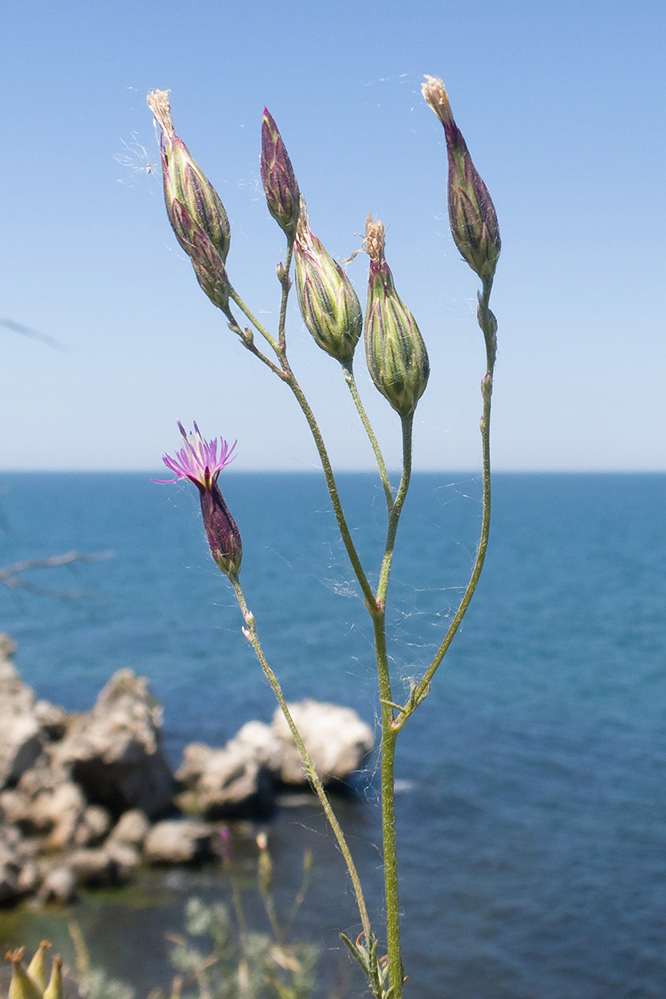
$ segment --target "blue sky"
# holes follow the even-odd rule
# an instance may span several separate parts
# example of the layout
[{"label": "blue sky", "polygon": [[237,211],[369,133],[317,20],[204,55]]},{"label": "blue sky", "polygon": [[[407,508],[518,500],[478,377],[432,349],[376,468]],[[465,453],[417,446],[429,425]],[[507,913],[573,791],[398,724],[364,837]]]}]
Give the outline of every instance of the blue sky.
[{"label": "blue sky", "polygon": [[[368,210],[389,225],[387,255],[401,296],[417,318],[431,357],[432,379],[416,415],[415,467],[452,470],[477,468],[483,349],[474,317],[475,277],[456,253],[446,223],[446,163],[443,130],[419,96],[424,72],[444,78],[456,118],[497,206],[504,246],[492,299],[500,328],[493,431],[494,465],[503,470],[666,470],[664,379],[666,352],[664,305],[666,9],[658,2],[490,2],[337,2],[231,3],[118,0],[112,4],[27,2],[5,7],[0,28],[3,99],[0,271],[0,316],[56,339],[63,349],[0,326],[3,377],[0,469],[156,469],[161,453],[176,445],[175,420],[197,420],[205,434],[239,439],[237,469],[278,468],[297,472],[316,467],[316,455],[294,400],[235,340],[203,294],[170,231],[156,176],[130,170],[114,159],[137,139],[155,160],[154,134],[144,95],[152,88],[170,89],[176,127],[220,193],[231,218],[233,247],[227,265],[236,288],[269,323],[275,322],[279,291],[273,268],[283,254],[283,236],[268,215],[259,183],[259,133],[264,103],[274,115],[291,155],[314,231],[339,259],[355,250]],[[288,320],[292,359],[327,435],[334,464],[341,469],[370,468],[373,457],[356,420],[336,363],[320,352],[305,331],[293,303]],[[367,405],[392,464],[399,456],[399,420],[369,383],[360,351],[356,368]],[[367,264],[360,255],[347,270],[364,302]]]}]

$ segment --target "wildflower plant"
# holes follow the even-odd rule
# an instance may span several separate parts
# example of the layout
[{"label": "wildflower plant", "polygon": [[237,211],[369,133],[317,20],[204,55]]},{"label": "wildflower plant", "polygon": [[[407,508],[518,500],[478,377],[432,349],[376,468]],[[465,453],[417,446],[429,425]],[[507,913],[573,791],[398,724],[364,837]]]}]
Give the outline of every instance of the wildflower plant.
[{"label": "wildflower plant", "polygon": [[[433,659],[418,681],[414,680],[403,704],[396,701],[390,672],[386,628],[386,611],[391,569],[399,522],[410,484],[413,416],[428,383],[429,363],[425,342],[413,314],[400,297],[385,254],[385,229],[368,215],[363,247],[370,259],[365,321],[357,295],[344,271],[312,231],[294,169],[275,121],[265,109],[262,124],[261,174],[269,212],[286,235],[285,257],[276,267],[282,294],[277,329],[269,331],[246,305],[231,282],[226,267],[230,244],[229,221],[220,199],[175,132],[167,91],[154,91],[147,100],[162,131],[162,162],[167,213],[178,242],[189,256],[202,289],[223,314],[242,344],[291,390],[305,417],[317,448],[340,534],[367,610],[374,636],[381,712],[381,797],[385,910],[385,952],[373,930],[355,863],[323,785],[290,713],[278,679],[264,655],[254,614],[249,610],[239,580],[242,552],[240,534],[217,485],[218,475],[233,456],[233,446],[204,439],[195,423],[192,434],[179,425],[184,443],[177,455],[163,460],[179,479],[188,478],[199,490],[205,529],[213,559],[233,586],[244,621],[243,633],[252,647],[275,694],[303,760],[305,770],[336,837],[354,889],[362,930],[355,942],[340,934],[363,970],[376,999],[402,999],[405,976],[401,956],[397,850],[394,809],[394,763],[398,735],[429,693],[431,682],[453,640],[474,594],[486,555],[490,521],[490,419],[497,323],[488,306],[501,245],[495,208],[452,115],[442,80],[427,76],[422,95],[444,126],[448,157],[448,206],[452,236],[463,258],[481,280],[477,316],[486,347],[485,373],[481,382],[482,410],[483,513],[480,539],[468,586]],[[303,321],[318,346],[337,360],[375,454],[386,502],[386,541],[375,588],[370,583],[345,516],[327,449],[312,409],[288,359],[286,322],[294,263],[297,298]],[[358,392],[353,369],[356,348],[364,328],[366,361],[374,384],[401,419],[403,468],[396,492],[390,483],[382,453]]]}]

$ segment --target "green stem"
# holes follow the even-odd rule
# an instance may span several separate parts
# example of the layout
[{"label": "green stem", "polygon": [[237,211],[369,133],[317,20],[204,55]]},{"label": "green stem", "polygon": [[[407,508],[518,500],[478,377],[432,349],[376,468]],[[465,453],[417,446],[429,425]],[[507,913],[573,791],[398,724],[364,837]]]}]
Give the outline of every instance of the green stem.
[{"label": "green stem", "polygon": [[395,770],[395,749],[397,733],[393,726],[393,710],[391,706],[391,689],[385,630],[385,612],[373,617],[382,715],[381,776],[381,798],[387,949],[389,968],[389,983],[393,987],[395,999],[402,997],[403,975],[400,941],[400,922],[394,790]]},{"label": "green stem", "polygon": [[483,482],[483,505],[481,535],[470,579],[460,604],[443,641],[426,673],[412,692],[409,704],[394,723],[396,731],[400,731],[408,719],[427,695],[429,685],[448,650],[466,613],[475,591],[483,568],[488,545],[491,511],[490,419],[493,377],[496,349],[496,321],[489,308],[489,300],[492,287],[492,279],[484,279],[482,293],[479,297],[478,322],[483,332],[486,345],[487,371],[481,383],[483,411],[480,423],[482,442]]},{"label": "green stem", "polygon": [[281,282],[283,286],[278,335],[278,342],[273,339],[256,319],[234,290],[230,289],[230,296],[254,326],[267,340],[275,350],[281,366],[280,370],[267,358],[262,355],[247,338],[243,338],[244,345],[253,352],[285,382],[289,385],[303,412],[310,428],[319,455],[340,533],[367,605],[371,610],[375,608],[375,597],[359,558],[348,527],[340,499],[335,478],[325,444],[313,412],[292,370],[287,357],[285,341],[286,306],[290,287],[288,268],[291,264],[293,244],[288,244],[285,265]]},{"label": "green stem", "polygon": [[353,373],[353,359],[342,364],[344,378],[350,390],[354,402],[374,452],[386,498],[388,512],[390,513],[393,506],[393,495],[383,456],[373,429],[360,397]]},{"label": "green stem", "polygon": [[281,273],[279,279],[282,286],[282,291],[278,330],[278,342],[280,350],[284,351],[285,347],[286,312],[289,293],[291,285],[289,274],[292,258],[294,241],[294,237],[288,237],[287,242],[287,250],[284,265],[282,265]]},{"label": "green stem", "polygon": [[273,349],[277,352],[278,348],[278,344],[264,326],[259,322],[240,297],[233,287],[230,287],[229,296],[236,304],[259,333],[263,336]]},{"label": "green stem", "polygon": [[372,614],[376,606],[375,596],[368,581],[351,536],[346,520],[340,499],[335,478],[326,447],[314,414],[288,362],[285,351],[281,351],[279,355],[286,380],[295,396],[306,418],[317,448],[340,533],[351,563],[369,609]]},{"label": "green stem", "polygon": [[409,486],[411,471],[413,414],[402,418],[403,456],[403,469],[398,492],[390,512],[385,549],[377,592],[377,612],[372,615],[373,619],[380,697],[382,708],[381,783],[381,795],[387,946],[390,984],[395,999],[401,999],[403,987],[403,968],[401,959],[399,897],[394,792],[396,731],[394,724],[390,671],[386,643],[385,606],[392,559],[399,520]]},{"label": "green stem", "polygon": [[390,512],[385,549],[382,563],[377,591],[377,605],[383,609],[385,603],[389,580],[399,520],[408,490],[411,476],[413,413],[402,418],[403,464],[401,479],[394,503]]},{"label": "green stem", "polygon": [[366,905],[359,877],[342,829],[334,812],[306,747],[291,715],[279,682],[267,661],[257,635],[254,615],[249,611],[238,579],[230,576],[230,580],[234,588],[239,606],[245,622],[244,635],[253,648],[265,675],[275,695],[302,758],[307,776],[321,804],[327,819],[332,829],[346,864],[352,882],[364,934],[369,947],[371,942],[371,928]]}]

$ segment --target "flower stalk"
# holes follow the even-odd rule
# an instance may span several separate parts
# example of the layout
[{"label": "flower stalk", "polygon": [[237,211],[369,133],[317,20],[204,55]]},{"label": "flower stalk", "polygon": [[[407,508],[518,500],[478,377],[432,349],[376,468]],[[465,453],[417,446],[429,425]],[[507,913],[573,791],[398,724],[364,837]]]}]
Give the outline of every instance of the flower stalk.
[{"label": "flower stalk", "polygon": [[[413,683],[406,704],[394,703],[385,625],[388,591],[398,530],[411,479],[413,419],[416,407],[427,386],[430,368],[425,344],[415,318],[399,296],[385,256],[385,229],[368,215],[363,247],[370,259],[365,324],[358,298],[345,272],[313,233],[288,153],[273,117],[263,110],[261,172],[268,210],[287,237],[285,258],[276,268],[281,294],[277,331],[271,333],[255,316],[232,285],[225,270],[230,238],[227,216],[219,198],[174,131],[166,92],[154,92],[148,99],[162,130],[162,160],[167,214],[179,242],[192,261],[199,283],[245,346],[290,388],[304,415],[316,445],[340,533],[372,622],[381,708],[381,792],[387,955],[380,959],[355,865],[341,828],[259,640],[254,616],[249,610],[239,581],[242,553],[240,533],[218,487],[218,475],[235,455],[225,440],[205,442],[196,424],[189,435],[179,423],[184,444],[174,457],[164,455],[164,462],[179,479],[189,479],[199,491],[204,526],[212,557],[233,586],[244,623],[243,632],[271,686],[302,757],[305,771],[336,837],[352,880],[365,940],[344,941],[364,969],[376,999],[402,999],[404,976],[401,954],[398,870],[394,796],[396,741],[401,730],[423,700],[469,606],[481,574],[488,545],[490,518],[490,422],[497,326],[489,301],[501,245],[495,208],[452,115],[443,81],[427,76],[422,94],[445,128],[448,163],[448,205],[452,236],[461,254],[481,280],[477,317],[486,344],[486,372],[482,382],[483,515],[480,541],[468,586],[440,647],[419,683]],[[371,585],[356,548],[343,509],[328,452],[315,415],[293,371],[287,353],[286,323],[293,262],[299,307],[305,325],[319,347],[340,362],[347,385],[374,452],[387,504],[386,540],[375,589]],[[400,418],[402,433],[402,475],[395,496],[379,445],[358,392],[353,371],[354,353],[364,325],[366,361],[374,384]],[[251,324],[243,330],[231,311],[232,302]],[[269,345],[271,357],[258,348],[253,330]],[[267,855],[260,873],[268,885],[270,874]]]}]

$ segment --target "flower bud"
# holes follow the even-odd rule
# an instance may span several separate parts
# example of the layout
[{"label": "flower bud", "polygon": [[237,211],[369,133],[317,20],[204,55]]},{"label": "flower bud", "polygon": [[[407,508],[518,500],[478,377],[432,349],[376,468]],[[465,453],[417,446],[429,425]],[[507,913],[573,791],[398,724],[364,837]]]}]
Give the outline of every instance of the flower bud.
[{"label": "flower bud", "polygon": [[6,954],[6,960],[12,964],[12,975],[8,993],[8,999],[42,999],[43,991],[26,971],[22,962],[24,949],[20,948],[19,950],[11,951]]},{"label": "flower bud", "polygon": [[47,986],[46,972],[46,951],[51,945],[49,940],[43,940],[40,944],[38,949],[35,953],[27,969],[27,973],[39,986],[43,991]]},{"label": "flower bud", "polygon": [[59,955],[53,958],[50,980],[44,994],[44,999],[63,999],[63,988],[62,969],[63,963]]},{"label": "flower bud", "polygon": [[361,334],[363,320],[360,303],[349,279],[340,265],[332,259],[319,240],[311,232],[305,203],[302,197],[294,247],[296,288],[299,306],[304,323],[318,345],[331,356],[338,359],[342,364],[351,362],[356,346]]},{"label": "flower bud", "polygon": [[448,206],[451,231],[458,249],[471,268],[482,278],[493,278],[501,248],[501,242],[496,212],[488,190],[475,168],[463,137],[452,116],[447,94],[442,81],[426,75],[426,81],[422,86],[423,96],[444,127],[448,154]]},{"label": "flower bud", "polygon": [[266,108],[263,113],[262,132],[261,174],[269,212],[290,239],[295,235],[299,212],[299,189],[288,153],[274,120]]},{"label": "flower bud", "polygon": [[226,313],[228,309],[229,282],[224,265],[228,254],[230,242],[230,229],[227,214],[215,190],[192,158],[184,143],[176,136],[171,115],[167,91],[155,91],[148,95],[148,103],[162,131],[160,142],[165,201],[168,217],[179,244],[189,256],[201,287],[215,305]]},{"label": "flower bud", "polygon": [[369,281],[365,328],[365,342],[368,367],[374,384],[401,417],[412,415],[427,385],[429,373],[429,362],[426,347],[415,320],[396,292],[392,275],[384,256],[385,231],[381,221],[374,222],[369,214],[367,221],[364,248],[370,257]]},{"label": "flower bud", "polygon": [[179,428],[185,444],[174,458],[164,454],[163,459],[166,466],[175,473],[177,478],[166,482],[188,479],[198,488],[204,526],[211,554],[219,569],[232,580],[238,577],[242,559],[242,544],[239,530],[225,503],[217,482],[221,470],[233,460],[235,444],[230,447],[225,440],[220,440],[220,453],[218,457],[218,440],[209,441],[204,440],[195,422],[193,432],[188,434],[179,422]]},{"label": "flower bud", "polygon": [[192,219],[200,226],[225,264],[230,244],[230,228],[227,214],[217,193],[191,156],[186,146],[175,133],[168,96],[169,91],[154,91],[147,96],[148,104],[161,128],[160,146],[162,163],[165,201],[168,215],[176,235],[184,250],[189,253],[189,246],[182,241],[173,217],[174,200],[183,205]]},{"label": "flower bud", "polygon": [[183,204],[176,200],[172,204],[172,226],[180,244],[188,253],[199,284],[214,305],[227,314],[230,285],[224,264],[213,244],[204,231],[191,216]]}]

